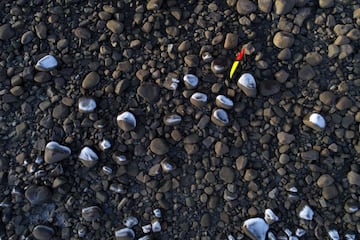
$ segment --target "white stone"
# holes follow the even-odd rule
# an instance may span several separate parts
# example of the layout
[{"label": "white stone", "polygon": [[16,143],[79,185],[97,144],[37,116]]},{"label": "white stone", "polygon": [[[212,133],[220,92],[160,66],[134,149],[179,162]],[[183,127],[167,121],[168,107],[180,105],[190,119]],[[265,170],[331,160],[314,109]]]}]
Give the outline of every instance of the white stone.
[{"label": "white stone", "polygon": [[222,107],[228,109],[232,108],[234,104],[232,100],[227,97],[223,95],[218,95],[216,98],[216,102],[218,107]]},{"label": "white stone", "polygon": [[252,234],[256,239],[261,240],[265,240],[267,231],[268,231],[269,227],[269,225],[261,218],[252,218],[247,220],[246,220],[243,225],[243,228],[246,228],[248,232]]},{"label": "white stone", "polygon": [[270,209],[266,209],[265,212],[265,221],[269,224],[271,224],[279,220],[278,216]]},{"label": "white stone", "polygon": [[196,92],[191,96],[190,101],[191,103],[196,106],[202,106],[207,103],[208,98],[206,94],[198,92]]},{"label": "white stone", "polygon": [[242,74],[238,81],[238,85],[239,84],[249,89],[255,89],[256,87],[256,82],[253,76],[251,76],[253,75],[249,73],[245,73],[243,74]]},{"label": "white stone", "polygon": [[99,144],[100,149],[103,151],[104,151],[110,148],[111,146],[111,144],[109,140],[103,139],[105,140],[102,140]]},{"label": "white stone", "polygon": [[312,209],[307,205],[305,205],[301,210],[299,213],[299,217],[305,220],[312,220],[313,218],[314,213]]},{"label": "white stone", "polygon": [[167,173],[174,170],[176,168],[174,164],[168,160],[167,159],[163,159],[165,160],[161,161],[161,164],[160,164],[162,168],[163,172]]},{"label": "white stone", "polygon": [[355,240],[356,239],[356,235],[354,234],[348,233],[346,234],[345,235],[345,240]]},{"label": "white stone", "polygon": [[213,57],[212,56],[209,52],[204,52],[202,55],[202,60],[207,63],[212,61]]},{"label": "white stone", "polygon": [[71,154],[71,149],[65,146],[61,145],[58,143],[54,141],[50,141],[46,146],[46,148],[54,150],[58,150],[65,153],[70,154]]},{"label": "white stone", "polygon": [[107,175],[111,175],[113,171],[111,167],[107,166],[103,166],[102,169],[103,172]]},{"label": "white stone", "polygon": [[301,237],[305,235],[306,233],[306,231],[305,230],[301,228],[297,228],[295,233],[297,237]]},{"label": "white stone", "polygon": [[185,86],[189,89],[193,89],[197,87],[199,83],[198,77],[192,74],[185,74],[183,78]]},{"label": "white stone", "polygon": [[154,232],[160,232],[161,230],[161,225],[159,221],[158,220],[153,220],[155,221],[152,221],[151,225],[153,233]]},{"label": "white stone", "polygon": [[138,219],[136,217],[130,216],[126,218],[123,222],[124,225],[129,228],[133,228],[132,227],[137,225],[138,223]]},{"label": "white stone", "polygon": [[122,228],[124,229],[120,229],[116,231],[115,232],[115,236],[116,238],[133,239],[135,238],[135,234],[133,230],[129,228]]},{"label": "white stone", "polygon": [[332,229],[328,231],[328,236],[329,234],[330,239],[334,240],[338,240],[340,239],[338,231],[336,229]]},{"label": "white stone", "polygon": [[139,240],[151,240],[152,238],[148,235],[146,235],[140,238],[137,239]]},{"label": "white stone", "polygon": [[325,128],[326,125],[325,120],[320,114],[316,113],[312,113],[309,118],[309,121],[317,126],[322,129]]},{"label": "white stone", "polygon": [[142,230],[144,234],[145,232],[145,234],[150,232],[152,228],[151,224],[146,225],[142,226]]},{"label": "white stone", "polygon": [[154,209],[153,212],[155,216],[155,217],[160,218],[162,217],[161,210],[157,208],[158,209]]},{"label": "white stone", "polygon": [[56,58],[54,56],[50,55],[46,55],[37,62],[35,66],[36,69],[42,71],[48,71],[53,69],[57,67],[58,66],[58,62]]},{"label": "white stone", "polygon": [[163,120],[166,125],[173,126],[178,124],[182,121],[182,117],[179,115],[175,113],[171,114],[169,114],[164,117],[164,120]]},{"label": "white stone", "polygon": [[284,230],[284,231],[289,238],[292,234],[291,230],[287,228]]},{"label": "white stone", "polygon": [[136,127],[136,119],[134,115],[130,112],[127,111],[122,113],[117,116],[117,120],[119,127],[123,129],[125,131],[131,130]]},{"label": "white stone", "polygon": [[227,124],[229,123],[229,119],[227,114],[225,110],[221,109],[216,109],[213,113],[213,117],[226,125]]},{"label": "white stone", "polygon": [[94,166],[95,164],[98,160],[98,155],[90,148],[86,146],[81,151],[79,155],[79,158],[85,166],[90,167]]},{"label": "white stone", "polygon": [[93,98],[87,97],[81,97],[78,102],[78,107],[80,112],[84,112],[85,113],[89,112],[93,112],[95,109],[97,105],[96,106],[96,102]]}]

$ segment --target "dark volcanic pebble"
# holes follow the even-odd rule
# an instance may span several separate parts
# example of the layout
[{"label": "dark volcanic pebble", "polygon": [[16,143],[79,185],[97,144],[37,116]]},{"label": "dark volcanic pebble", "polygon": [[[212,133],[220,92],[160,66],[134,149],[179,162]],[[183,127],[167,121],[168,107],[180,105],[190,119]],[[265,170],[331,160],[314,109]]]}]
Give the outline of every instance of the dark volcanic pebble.
[{"label": "dark volcanic pebble", "polygon": [[82,87],[85,89],[90,89],[94,87],[99,83],[100,79],[100,77],[98,73],[94,72],[91,72],[87,74],[84,79],[82,83]]},{"label": "dark volcanic pebble", "polygon": [[140,85],[137,90],[137,94],[141,96],[143,98],[148,102],[150,103],[154,103],[158,101],[159,99],[160,88],[156,85],[151,83],[145,83],[141,85]]},{"label": "dark volcanic pebble", "polygon": [[279,92],[280,90],[280,83],[278,81],[272,80],[267,80],[260,82],[259,87],[259,91],[262,96],[270,96],[275,94]]},{"label": "dark volcanic pebble", "polygon": [[160,138],[156,138],[152,140],[150,144],[150,150],[154,153],[158,155],[162,155],[166,154],[169,150],[168,144],[164,139]]},{"label": "dark volcanic pebble", "polygon": [[0,26],[0,40],[8,40],[14,36],[15,35],[15,31],[12,29],[10,24],[7,23]]},{"label": "dark volcanic pebble", "polygon": [[35,239],[40,240],[47,240],[51,239],[55,232],[53,228],[45,225],[38,225],[36,226],[35,226],[32,232],[33,235]]},{"label": "dark volcanic pebble", "polygon": [[33,205],[39,205],[49,200],[50,199],[52,194],[48,188],[44,186],[39,186],[33,185],[26,189],[25,194],[26,199]]}]

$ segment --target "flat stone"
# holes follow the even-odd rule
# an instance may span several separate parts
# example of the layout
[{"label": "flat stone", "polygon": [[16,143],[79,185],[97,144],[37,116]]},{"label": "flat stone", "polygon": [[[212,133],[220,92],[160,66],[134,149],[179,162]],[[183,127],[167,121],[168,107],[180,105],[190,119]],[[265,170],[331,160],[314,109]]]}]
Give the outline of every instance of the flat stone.
[{"label": "flat stone", "polygon": [[118,81],[115,87],[115,92],[118,96],[119,95],[125,91],[125,90],[129,88],[131,84],[131,80],[126,78],[127,79],[125,79]]},{"label": "flat stone", "polygon": [[339,193],[338,189],[337,188],[334,184],[327,186],[322,189],[322,196],[327,200],[331,200],[337,197],[338,197]]},{"label": "flat stone", "polygon": [[237,86],[244,92],[246,96],[251,97],[256,97],[257,91],[256,86],[256,82],[253,76],[249,73],[245,73],[243,74],[242,74],[237,83]]},{"label": "flat stone", "polygon": [[47,25],[43,22],[38,23],[40,24],[35,25],[35,32],[38,38],[43,40],[47,38]]},{"label": "flat stone", "polygon": [[34,81],[39,83],[43,83],[47,82],[51,80],[51,75],[47,72],[37,72],[34,77]]},{"label": "flat stone", "polygon": [[290,48],[294,43],[294,38],[293,34],[292,34],[288,32],[283,31],[279,31],[274,35],[273,42],[275,46],[281,49],[288,48]]},{"label": "flat stone", "polygon": [[100,218],[101,216],[101,209],[97,206],[89,206],[91,207],[82,208],[82,216],[85,221],[89,221],[90,222],[94,221]]},{"label": "flat stone", "polygon": [[135,129],[137,122],[135,116],[130,112],[127,111],[122,113],[117,116],[117,123],[120,129],[121,129],[124,131],[130,131],[134,129]]},{"label": "flat stone", "polygon": [[54,141],[50,141],[52,142],[47,143],[45,150],[44,157],[45,162],[49,164],[55,163],[63,160],[69,157],[71,153],[71,151],[68,147],[61,145],[58,143]]},{"label": "flat stone", "polygon": [[330,8],[334,6],[334,0],[319,0],[319,4],[320,8]]},{"label": "flat stone", "polygon": [[189,54],[191,55],[186,55],[184,58],[185,64],[189,67],[197,67],[199,64],[199,57],[196,55],[195,55]]},{"label": "flat stone", "polygon": [[78,158],[82,163],[84,166],[89,168],[94,167],[97,163],[99,159],[98,155],[90,148],[86,146],[87,147],[82,148],[82,149],[78,157]]},{"label": "flat stone", "polygon": [[275,3],[274,7],[275,9],[275,13],[278,15],[283,15],[288,13],[292,10],[296,3],[296,0],[276,0]]},{"label": "flat stone", "polygon": [[318,178],[317,183],[318,187],[322,188],[332,185],[334,183],[334,179],[328,174],[324,174],[322,175]]},{"label": "flat stone", "polygon": [[242,15],[249,15],[251,13],[255,12],[257,8],[257,5],[251,1],[249,0],[240,0],[242,1],[238,1],[236,7],[238,13]]},{"label": "flat stone", "polygon": [[58,119],[62,119],[66,118],[69,114],[69,108],[65,105],[61,103],[57,105],[56,105],[53,110],[52,115],[53,118]]},{"label": "flat stone", "polygon": [[277,137],[280,145],[281,144],[287,145],[289,144],[295,140],[295,136],[291,134],[284,132],[279,132],[277,135]]},{"label": "flat stone", "polygon": [[162,155],[166,154],[169,150],[169,148],[168,144],[164,139],[160,138],[155,138],[151,141],[150,145],[150,149],[153,153],[158,155]]},{"label": "flat stone", "polygon": [[12,95],[17,96],[21,96],[25,91],[24,87],[20,86],[15,86],[11,88],[10,91]]},{"label": "flat stone", "polygon": [[191,47],[191,42],[189,40],[185,40],[183,41],[182,41],[178,47],[178,52],[184,52],[190,49]]},{"label": "flat stone", "polygon": [[33,205],[39,205],[51,199],[51,194],[50,190],[47,187],[43,186],[39,186],[33,185],[26,189],[25,194],[26,199]]},{"label": "flat stone", "polygon": [[75,29],[74,32],[75,36],[81,39],[85,39],[86,40],[91,38],[91,32],[87,29],[83,27],[79,27]]},{"label": "flat stone", "polygon": [[36,225],[32,231],[32,234],[35,239],[40,240],[47,240],[51,239],[55,232],[53,228],[45,225]]},{"label": "flat stone", "polygon": [[217,143],[216,141],[215,148],[215,152],[217,156],[222,156],[228,153],[229,151],[229,147],[224,143],[220,141],[218,141]]},{"label": "flat stone", "polygon": [[111,32],[118,34],[122,33],[124,29],[124,24],[115,20],[112,19],[112,20],[107,21],[106,26]]},{"label": "flat stone", "polygon": [[273,0],[258,0],[258,6],[259,10],[265,13],[269,13],[271,11],[273,4]]},{"label": "flat stone", "polygon": [[137,90],[137,94],[143,98],[148,102],[150,103],[154,103],[158,101],[159,99],[160,89],[158,86],[158,85],[151,83],[144,83],[139,86]]},{"label": "flat stone", "polygon": [[298,74],[299,78],[303,80],[308,81],[314,78],[316,74],[314,70],[310,65],[306,64],[301,67],[301,68],[298,72]]},{"label": "flat stone", "polygon": [[336,106],[336,109],[341,110],[339,111],[346,110],[352,107],[353,103],[352,104],[351,98],[350,100],[347,96],[343,96],[339,98],[335,106]]},{"label": "flat stone", "polygon": [[15,31],[12,28],[10,24],[7,23],[0,26],[0,40],[5,40],[5,41],[10,39],[15,35]]},{"label": "flat stone", "polygon": [[224,47],[226,49],[232,49],[238,47],[238,35],[234,33],[227,33],[225,38]]},{"label": "flat stone", "polygon": [[239,170],[240,171],[245,169],[247,165],[248,161],[248,160],[245,156],[241,156],[237,158],[236,161],[236,166],[237,170]]},{"label": "flat stone", "polygon": [[280,83],[278,81],[272,80],[264,80],[266,81],[261,81],[259,85],[259,91],[262,96],[270,96],[275,94],[279,92],[280,90]]},{"label": "flat stone", "polygon": [[85,89],[89,89],[93,88],[98,84],[100,80],[100,76],[99,75],[97,72],[91,72],[87,74],[82,82],[82,87]]},{"label": "flat stone", "polygon": [[315,52],[311,52],[307,53],[305,57],[305,61],[312,66],[314,66],[319,65],[322,61],[323,58],[322,57],[319,53]]},{"label": "flat stone", "polygon": [[34,34],[32,31],[27,31],[21,36],[21,40],[20,42],[24,45],[28,44],[29,43],[33,40],[35,35]]},{"label": "flat stone", "polygon": [[146,8],[147,10],[152,11],[160,9],[163,3],[163,0],[151,0],[147,2]]},{"label": "flat stone", "polygon": [[233,183],[233,182],[235,178],[235,174],[233,168],[224,166],[224,167],[221,168],[219,172],[219,176],[221,180],[222,180],[226,183]]},{"label": "flat stone", "polygon": [[258,174],[256,170],[252,169],[248,169],[245,171],[244,180],[245,180],[249,182],[255,180],[257,178]]},{"label": "flat stone", "polygon": [[115,232],[115,239],[118,240],[131,240],[135,239],[135,233],[132,229],[128,228],[125,228],[117,230]]},{"label": "flat stone", "polygon": [[329,91],[325,91],[321,93],[320,92],[319,99],[323,104],[328,105],[329,105],[329,106],[334,104],[335,102],[335,96],[333,92]]},{"label": "flat stone", "polygon": [[319,152],[314,150],[308,150],[310,151],[302,152],[301,154],[301,158],[308,161],[315,161],[319,160]]},{"label": "flat stone", "polygon": [[353,171],[348,172],[347,177],[348,181],[350,184],[360,186],[360,174],[352,170]]},{"label": "flat stone", "polygon": [[39,71],[48,71],[52,70],[58,66],[58,62],[56,58],[54,56],[50,55],[46,55],[39,60],[38,61],[35,66],[35,70],[36,69]]}]

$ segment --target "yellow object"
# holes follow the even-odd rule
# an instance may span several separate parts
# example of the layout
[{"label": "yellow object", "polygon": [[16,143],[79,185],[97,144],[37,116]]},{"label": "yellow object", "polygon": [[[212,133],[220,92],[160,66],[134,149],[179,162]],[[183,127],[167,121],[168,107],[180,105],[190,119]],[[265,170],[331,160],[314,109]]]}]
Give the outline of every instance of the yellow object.
[{"label": "yellow object", "polygon": [[234,62],[231,68],[230,75],[230,80],[232,78],[239,64],[239,61],[234,61]]}]

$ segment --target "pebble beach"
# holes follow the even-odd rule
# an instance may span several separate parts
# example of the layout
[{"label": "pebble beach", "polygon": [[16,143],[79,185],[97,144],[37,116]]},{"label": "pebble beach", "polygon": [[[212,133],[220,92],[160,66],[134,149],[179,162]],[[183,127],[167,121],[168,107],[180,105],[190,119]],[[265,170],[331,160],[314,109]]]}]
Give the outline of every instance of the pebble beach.
[{"label": "pebble beach", "polygon": [[360,2],[356,0],[137,0],[102,1],[92,0],[2,0],[0,7],[0,239],[19,240],[79,239],[120,240],[235,240],[360,239]]}]

